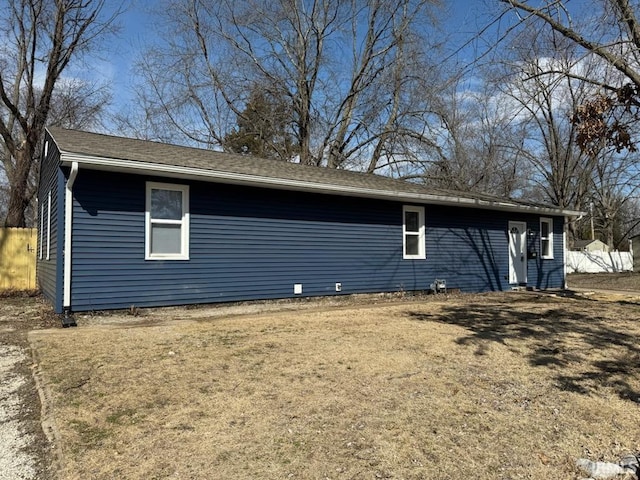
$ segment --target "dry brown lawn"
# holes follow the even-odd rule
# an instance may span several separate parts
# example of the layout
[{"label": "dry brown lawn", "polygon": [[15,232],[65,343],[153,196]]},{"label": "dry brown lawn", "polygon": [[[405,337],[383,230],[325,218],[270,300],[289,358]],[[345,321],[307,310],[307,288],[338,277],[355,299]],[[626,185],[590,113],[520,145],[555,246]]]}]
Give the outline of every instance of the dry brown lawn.
[{"label": "dry brown lawn", "polygon": [[631,291],[640,292],[640,272],[620,272],[616,273],[574,273],[567,276],[567,281],[569,288],[598,289],[624,291]]},{"label": "dry brown lawn", "polygon": [[568,479],[581,477],[573,465],[578,457],[617,461],[624,453],[640,451],[640,306],[637,298],[599,300],[534,293],[442,296],[391,302],[306,306],[286,311],[181,319],[186,310],[149,311],[125,323],[80,320],[78,329],[35,331],[29,334],[39,362],[37,370],[48,397],[47,411],[59,446],[59,479],[347,479]]}]

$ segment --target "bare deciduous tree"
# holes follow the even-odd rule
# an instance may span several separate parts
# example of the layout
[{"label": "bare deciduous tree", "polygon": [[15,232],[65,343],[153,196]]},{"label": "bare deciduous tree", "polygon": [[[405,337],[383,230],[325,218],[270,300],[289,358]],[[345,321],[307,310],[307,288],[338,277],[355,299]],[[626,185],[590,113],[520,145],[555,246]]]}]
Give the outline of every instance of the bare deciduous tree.
[{"label": "bare deciduous tree", "polygon": [[[51,106],[48,116],[47,125],[63,127],[63,128],[93,130],[101,127],[111,96],[108,86],[103,84],[89,83],[75,79],[67,80],[59,81],[52,95]],[[4,174],[4,167],[5,161],[0,166],[0,218],[6,218],[11,189]],[[27,191],[30,196],[36,193],[39,169],[39,163],[33,162],[27,181]],[[37,217],[32,200],[25,209],[25,224],[33,225]],[[4,155],[5,150],[0,147],[0,156]],[[39,153],[41,148],[37,147],[35,154]]]},{"label": "bare deciduous tree", "polygon": [[96,39],[106,33],[112,26],[118,12],[105,19],[101,19],[106,0],[4,0],[2,4],[5,15],[0,24],[0,34],[5,44],[0,55],[0,116],[1,158],[9,186],[9,194],[5,226],[25,226],[25,212],[35,192],[35,186],[30,184],[42,133],[50,115],[57,82],[73,58],[89,50]]},{"label": "bare deciduous tree", "polygon": [[578,62],[575,48],[555,35],[542,31],[534,31],[513,44],[511,58],[504,58],[500,81],[495,81],[505,98],[509,98],[514,112],[514,120],[520,123],[526,131],[526,139],[523,145],[523,152],[535,171],[532,180],[543,193],[546,200],[563,208],[582,208],[591,187],[591,176],[597,157],[583,152],[576,143],[575,133],[576,125],[571,120],[572,113],[594,92],[591,85],[574,77],[588,74],[593,65],[586,62]]},{"label": "bare deciduous tree", "polygon": [[77,79],[62,79],[57,84],[52,96],[47,124],[64,128],[83,130],[95,130],[103,127],[102,122],[106,114],[106,110],[112,99],[112,94],[109,86],[103,83],[82,81]]},{"label": "bare deciduous tree", "polygon": [[536,20],[574,44],[584,56],[595,56],[612,70],[605,76],[576,75],[580,79],[598,86],[600,90],[582,104],[573,117],[577,126],[576,137],[582,149],[595,153],[605,144],[615,147],[619,151],[623,149],[635,149],[629,122],[634,123],[640,118],[640,24],[638,18],[640,8],[637,4],[628,0],[596,0],[581,13],[581,18],[576,18],[571,14],[569,1],[563,0],[546,0],[535,6],[524,0],[498,0],[516,13],[523,23],[531,25],[531,20]]},{"label": "bare deciduous tree", "polygon": [[[636,199],[638,188],[638,158],[635,144],[639,135],[638,122],[640,118],[640,24],[638,20],[639,6],[627,0],[594,0],[589,7],[575,13],[567,1],[542,1],[535,5],[519,0],[500,0],[511,11],[517,13],[519,22],[528,27],[525,31],[546,32],[545,36],[572,53],[558,64],[558,55],[547,55],[547,60],[534,71],[524,71],[529,84],[541,84],[537,79],[545,79],[546,84],[555,77],[556,81],[571,87],[562,97],[563,108],[548,109],[543,123],[549,127],[550,122],[567,124],[566,117],[572,121],[558,137],[549,129],[545,140],[552,148],[547,148],[549,159],[559,146],[572,154],[549,170],[548,181],[549,197],[556,203],[561,202],[579,209],[586,209],[593,204],[596,229],[612,249],[638,224],[637,219],[626,218],[635,210],[629,207]],[[542,59],[540,52],[533,51],[529,41],[529,53]],[[627,225],[625,232],[620,233],[622,222]]]},{"label": "bare deciduous tree", "polygon": [[[634,219],[628,217],[633,211],[632,205],[638,198],[638,192],[640,192],[640,179],[636,168],[637,160],[637,154],[630,152],[620,153],[613,147],[600,151],[591,178],[592,183],[590,191],[595,230],[600,234],[601,238],[611,249],[619,248],[621,243],[634,227]],[[630,226],[624,226],[625,222]]]},{"label": "bare deciduous tree", "polygon": [[520,195],[527,185],[527,166],[521,146],[524,137],[521,126],[514,122],[513,108],[489,82],[481,82],[480,87],[470,88],[462,88],[456,86],[447,94],[441,91],[441,104],[438,110],[438,116],[443,127],[439,142],[439,157],[425,172],[427,182],[438,187],[461,191],[489,192],[507,197]]},{"label": "bare deciduous tree", "polygon": [[183,0],[166,7],[166,23],[173,33],[162,47],[150,49],[141,63],[142,84],[139,91],[147,120],[155,116],[157,131],[167,130],[167,123],[187,141],[224,148],[236,118],[242,118],[254,86],[259,84],[267,97],[277,99],[291,114],[287,125],[297,147],[292,149],[301,163],[339,168],[349,166],[371,171],[383,168],[411,138],[420,139],[425,129],[425,79],[429,76],[426,53],[432,45],[428,40],[434,0],[254,0],[243,2]]}]

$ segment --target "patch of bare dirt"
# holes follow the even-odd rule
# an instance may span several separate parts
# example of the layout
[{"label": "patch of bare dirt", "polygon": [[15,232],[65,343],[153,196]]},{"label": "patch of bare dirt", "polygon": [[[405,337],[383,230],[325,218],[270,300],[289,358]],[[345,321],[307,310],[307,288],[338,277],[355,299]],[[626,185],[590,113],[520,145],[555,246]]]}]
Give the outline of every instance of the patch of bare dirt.
[{"label": "patch of bare dirt", "polygon": [[[453,292],[446,295],[438,295],[416,292],[402,292],[398,293],[364,294],[321,297],[304,297],[300,298],[196,305],[156,308],[141,308],[133,306],[125,310],[86,312],[76,313],[74,317],[79,326],[108,325],[120,326],[125,325],[139,326],[146,325],[156,325],[174,321],[201,320],[208,320],[216,318],[243,315],[286,312],[294,312],[374,305],[387,305],[412,301],[422,301],[427,302],[440,301],[446,298],[453,299],[461,296],[460,292]],[[472,294],[465,294],[464,298],[468,299],[472,298]]]},{"label": "patch of bare dirt", "polygon": [[234,478],[351,479],[355,478],[522,479],[579,478],[575,459],[612,460],[640,449],[637,421],[640,410],[640,309],[637,303],[614,297],[602,301],[569,293],[510,292],[497,294],[368,299],[334,304],[330,302],[267,303],[254,312],[255,304],[236,305],[213,309],[167,309],[78,317],[78,329],[33,331],[29,334],[61,450],[60,479]]}]

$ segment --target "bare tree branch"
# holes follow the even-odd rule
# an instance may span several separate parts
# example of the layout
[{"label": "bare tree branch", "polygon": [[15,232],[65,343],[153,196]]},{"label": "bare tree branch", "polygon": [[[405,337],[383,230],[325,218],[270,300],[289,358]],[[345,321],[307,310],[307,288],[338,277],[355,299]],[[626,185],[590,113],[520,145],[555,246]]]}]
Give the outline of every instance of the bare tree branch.
[{"label": "bare tree branch", "polygon": [[[48,120],[56,86],[64,69],[69,65],[71,59],[88,51],[96,39],[111,30],[120,11],[117,7],[109,18],[102,19],[105,0],[70,0],[51,2],[40,0],[8,0],[9,14],[0,28],[7,42],[0,59],[5,68],[0,69],[0,135],[2,139],[2,161],[9,181],[10,193],[5,226],[25,226],[25,211],[35,191],[36,182],[32,178],[42,132]],[[36,73],[41,69],[45,71],[43,85],[37,85]]]}]

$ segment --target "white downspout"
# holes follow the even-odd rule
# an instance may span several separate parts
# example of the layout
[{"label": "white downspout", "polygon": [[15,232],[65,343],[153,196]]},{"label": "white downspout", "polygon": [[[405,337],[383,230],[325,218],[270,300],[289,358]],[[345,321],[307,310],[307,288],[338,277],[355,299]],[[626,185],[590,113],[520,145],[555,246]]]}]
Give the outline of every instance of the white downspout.
[{"label": "white downspout", "polygon": [[71,316],[71,288],[72,250],[73,199],[73,187],[78,171],[78,162],[72,162],[69,177],[66,183],[65,190],[65,224],[64,247],[64,264],[63,287],[63,309],[64,313],[63,326],[75,326],[75,322]]},{"label": "white downspout", "polygon": [[567,270],[568,272],[567,263],[567,259],[568,255],[567,250],[568,250],[567,245],[567,231],[568,227],[567,222],[567,218],[565,215],[564,219],[563,232],[563,288],[565,291],[568,287],[567,280]]}]

